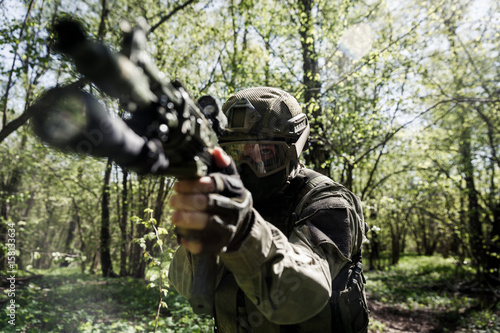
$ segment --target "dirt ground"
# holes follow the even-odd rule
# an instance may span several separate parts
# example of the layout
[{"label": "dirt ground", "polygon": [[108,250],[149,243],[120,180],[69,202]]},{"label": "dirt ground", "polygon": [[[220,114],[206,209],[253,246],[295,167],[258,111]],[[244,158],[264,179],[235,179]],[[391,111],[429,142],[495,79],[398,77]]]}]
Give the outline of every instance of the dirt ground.
[{"label": "dirt ground", "polygon": [[367,299],[372,323],[378,321],[384,325],[382,331],[380,325],[372,324],[369,333],[431,333],[465,333],[500,332],[500,327],[498,319],[500,316],[500,310],[493,313],[492,320],[488,322],[486,331],[485,327],[472,329],[463,327],[462,319],[467,318],[476,308],[461,309],[460,313],[445,311],[440,311],[424,309],[411,310],[401,307],[396,304],[385,304],[376,300]]},{"label": "dirt ground", "polygon": [[[403,332],[408,333],[418,332],[419,333],[433,333],[442,332],[442,328],[436,321],[433,314],[427,311],[413,311],[401,309],[393,306],[389,306],[373,300],[369,302],[371,314],[371,319],[376,320],[384,324],[384,333],[399,333]],[[371,330],[370,332],[374,333],[378,330]]]}]

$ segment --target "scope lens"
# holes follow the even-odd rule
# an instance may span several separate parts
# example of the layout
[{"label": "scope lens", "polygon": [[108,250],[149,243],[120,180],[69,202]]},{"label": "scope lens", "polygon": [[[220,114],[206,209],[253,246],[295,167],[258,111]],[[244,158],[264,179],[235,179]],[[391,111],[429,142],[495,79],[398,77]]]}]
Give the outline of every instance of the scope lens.
[{"label": "scope lens", "polygon": [[69,87],[58,87],[50,90],[37,102],[33,106],[33,128],[36,134],[44,141],[53,146],[60,148],[67,148],[67,145],[83,135],[82,134],[89,125],[89,116],[92,106],[91,96],[78,89]]},{"label": "scope lens", "polygon": [[42,123],[45,140],[51,144],[58,146],[66,144],[76,137],[80,135],[81,131],[87,126],[86,107],[85,103],[79,95],[75,94],[68,94],[55,99],[51,105],[47,105],[46,116]]}]

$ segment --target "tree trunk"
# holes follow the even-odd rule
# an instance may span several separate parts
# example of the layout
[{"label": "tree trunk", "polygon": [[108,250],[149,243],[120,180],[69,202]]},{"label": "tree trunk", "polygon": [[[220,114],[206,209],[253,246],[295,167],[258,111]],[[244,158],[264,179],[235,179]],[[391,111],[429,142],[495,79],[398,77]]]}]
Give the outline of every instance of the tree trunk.
[{"label": "tree trunk", "polygon": [[353,173],[354,167],[350,162],[346,161],[345,163],[347,164],[346,167],[347,167],[346,178],[344,184],[346,187],[347,188],[352,191],[353,189]]},{"label": "tree trunk", "polygon": [[[157,194],[155,202],[155,206],[153,212],[153,216],[157,222],[159,227],[161,220],[163,216],[166,199],[171,190],[174,183],[175,183],[175,179],[171,178],[161,177],[159,183],[160,188],[157,192]],[[158,249],[151,249],[152,252],[159,256]]]},{"label": "tree trunk", "polygon": [[128,174],[129,174],[127,169],[122,169],[123,174],[122,183],[122,204],[121,208],[122,210],[122,214],[120,220],[120,230],[121,234],[120,247],[120,276],[127,276],[127,269],[126,264],[128,252],[128,245],[130,241],[128,238],[127,232],[128,212],[129,208],[128,199]]},{"label": "tree trunk", "polygon": [[[491,231],[487,241],[486,260],[487,281],[494,286],[500,286],[500,204],[499,191],[495,184],[497,164],[500,168],[500,161],[498,160],[493,135],[489,135],[490,139],[490,145],[492,154],[490,182],[490,197],[488,205],[492,213],[493,218],[492,222]],[[494,126],[488,124],[489,131],[493,131]]]},{"label": "tree trunk", "polygon": [[[8,199],[11,195],[15,194],[18,190],[18,187],[21,180],[21,171],[19,167],[15,166],[14,165],[14,169],[8,175],[0,174],[0,238],[3,244],[7,244],[7,227],[5,223],[9,221],[11,205]],[[7,256],[2,256],[0,259],[0,270],[7,270]],[[23,143],[21,147],[25,146],[23,141]],[[15,241],[19,241],[19,237],[17,236],[18,239]]]},{"label": "tree trunk", "polygon": [[[72,254],[72,248],[75,232],[77,228],[77,224],[76,219],[72,218],[69,222],[69,224],[66,238],[65,243],[65,253],[68,254]],[[65,260],[65,261],[61,262],[60,266],[63,267],[67,267],[69,264],[69,262]]]},{"label": "tree trunk", "polygon": [[101,211],[101,229],[100,250],[100,254],[102,275],[105,277],[110,277],[114,276],[110,251],[111,247],[110,220],[110,213],[109,209],[110,203],[110,180],[112,165],[111,159],[108,159],[106,166],[102,191]]},{"label": "tree trunk", "polygon": [[495,286],[500,285],[500,275],[499,271],[500,265],[500,203],[497,203],[493,210],[493,225],[489,239],[486,256],[486,269],[488,273],[487,278],[488,282]]},{"label": "tree trunk", "polygon": [[378,231],[372,229],[370,243],[369,242],[370,247],[369,258],[369,269],[376,269],[376,270],[380,269],[380,243],[378,239]]},{"label": "tree trunk", "polygon": [[398,238],[396,235],[392,235],[391,240],[392,248],[391,255],[392,253],[391,260],[392,265],[394,265],[398,264],[400,257],[400,243]]},{"label": "tree trunk", "polygon": [[[132,254],[132,276],[138,278],[145,279],[145,274],[146,262],[144,259],[143,254],[143,250],[138,244],[134,244]],[[136,225],[136,235],[141,236],[145,234],[146,230],[145,226],[141,223]]]},{"label": "tree trunk", "polygon": [[399,261],[400,257],[400,234],[398,224],[398,218],[400,218],[396,215],[392,215],[392,220],[393,218],[394,223],[390,222],[391,242],[391,263],[392,265],[396,265]]},{"label": "tree trunk", "polygon": [[460,151],[462,162],[462,171],[466,185],[465,194],[467,198],[467,213],[468,229],[470,237],[470,242],[471,252],[478,265],[477,273],[482,278],[482,268],[484,264],[484,256],[482,226],[480,218],[480,208],[477,191],[475,186],[474,173],[474,167],[472,161],[471,132],[471,127],[465,127],[460,136]]},{"label": "tree trunk", "polygon": [[[138,278],[144,278],[145,268],[145,262],[142,254],[143,249],[135,242],[131,244],[129,264],[130,266],[130,270],[129,275]],[[138,189],[135,191],[131,191],[131,195],[135,192],[137,193],[137,197],[130,199],[134,203],[135,209],[132,211],[135,211],[137,216],[144,218],[143,213],[144,209],[148,207],[148,199],[146,194],[147,190],[147,186],[145,184],[145,178],[141,177],[138,180]],[[141,223],[135,224],[135,229],[131,220],[130,230],[134,232],[134,238],[139,238],[143,236],[146,231],[145,226]]]},{"label": "tree trunk", "polygon": [[329,176],[329,164],[327,162],[328,156],[321,136],[323,132],[323,125],[319,119],[322,113],[321,107],[319,101],[321,90],[321,85],[319,72],[318,55],[315,49],[313,8],[314,0],[301,0],[299,4],[300,12],[300,26],[299,31],[302,49],[303,65],[303,83],[305,87],[304,97],[305,109],[311,125],[311,134],[309,140],[310,146],[308,154],[304,154],[307,164],[312,164],[315,170],[325,175]]},{"label": "tree trunk", "polygon": [[[9,217],[10,206],[9,202],[5,200],[2,198],[0,198],[0,234],[1,240],[3,244],[8,244],[7,240],[8,236],[7,230],[8,230],[7,226],[7,222]],[[0,258],[0,271],[8,271],[7,266],[8,264],[7,259],[7,255],[2,254]]]}]

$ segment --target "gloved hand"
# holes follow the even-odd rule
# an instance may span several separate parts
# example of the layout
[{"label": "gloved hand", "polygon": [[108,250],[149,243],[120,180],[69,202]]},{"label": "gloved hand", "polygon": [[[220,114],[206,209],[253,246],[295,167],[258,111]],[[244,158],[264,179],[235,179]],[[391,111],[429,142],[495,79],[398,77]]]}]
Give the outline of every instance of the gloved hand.
[{"label": "gloved hand", "polygon": [[170,205],[175,210],[172,216],[172,222],[176,227],[176,231],[179,241],[191,254],[210,253],[220,253],[237,249],[250,230],[253,219],[252,212],[252,198],[250,193],[243,185],[232,159],[219,148],[215,148],[212,154],[216,166],[220,171],[198,179],[180,180],[174,186],[175,194],[170,197]]}]

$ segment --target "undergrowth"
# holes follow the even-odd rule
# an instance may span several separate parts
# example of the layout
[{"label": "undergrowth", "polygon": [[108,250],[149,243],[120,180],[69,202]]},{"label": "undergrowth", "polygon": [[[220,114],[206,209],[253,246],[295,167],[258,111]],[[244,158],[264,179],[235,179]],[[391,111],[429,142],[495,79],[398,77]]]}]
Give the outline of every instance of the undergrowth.
[{"label": "undergrowth", "polygon": [[[494,309],[488,309],[479,293],[463,293],[458,287],[460,282],[474,279],[473,270],[465,264],[457,265],[456,259],[436,256],[423,256],[407,255],[402,257],[397,265],[388,267],[384,270],[365,272],[367,280],[366,288],[369,299],[373,302],[378,302],[395,310],[400,311],[408,316],[408,320],[417,320],[421,317],[430,318],[435,328],[433,332],[467,332],[500,333],[500,306],[497,305]],[[371,325],[372,331],[381,333],[386,331],[382,322],[373,321]]]},{"label": "undergrowth", "polygon": [[[158,303],[158,289],[149,287],[145,281],[131,278],[103,278],[93,275],[82,274],[70,269],[58,269],[54,271],[46,272],[42,278],[32,280],[28,285],[21,288],[15,297],[16,305],[16,313],[15,328],[8,323],[5,308],[0,312],[0,332],[22,332],[154,332],[156,315]],[[172,290],[168,290],[164,299],[168,306],[162,309],[158,324],[158,332],[211,332],[212,320],[195,315],[186,300]]]},{"label": "undergrowth", "polygon": [[[149,282],[131,278],[104,278],[93,275],[83,274],[72,268],[60,268],[50,271],[40,271],[42,278],[34,279],[16,291],[16,309],[15,332],[154,332],[159,295],[158,289],[150,286]],[[444,259],[436,256],[430,257],[404,256],[398,265],[379,271],[366,272],[369,302],[376,302],[392,309],[400,309],[400,313],[407,314],[409,319],[419,320],[418,313],[424,313],[431,318],[437,329],[433,332],[465,332],[500,333],[500,309],[482,310],[478,306],[480,299],[475,295],[459,293],[455,288],[458,274],[462,280],[473,277],[466,267],[461,267],[459,273],[454,259]],[[167,304],[158,317],[157,332],[212,332],[213,320],[194,314],[187,301],[171,289],[166,289],[162,300]],[[14,332],[14,327],[9,325],[5,303],[2,303],[0,311],[0,332]],[[390,332],[383,320],[371,320],[370,333],[379,333]],[[7,298],[5,289],[0,296],[0,300]],[[149,274],[158,274],[153,266]]]}]

